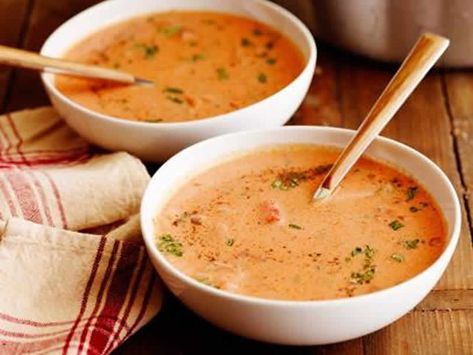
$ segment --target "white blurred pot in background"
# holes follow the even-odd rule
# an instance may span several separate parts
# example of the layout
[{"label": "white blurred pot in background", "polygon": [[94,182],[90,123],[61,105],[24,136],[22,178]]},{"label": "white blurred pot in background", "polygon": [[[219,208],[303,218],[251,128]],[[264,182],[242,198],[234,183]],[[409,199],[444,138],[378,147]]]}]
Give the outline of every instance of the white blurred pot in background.
[{"label": "white blurred pot in background", "polygon": [[293,12],[307,23],[317,37],[349,51],[383,61],[401,61],[421,33],[429,31],[446,36],[451,40],[451,44],[444,56],[441,65],[452,67],[460,67],[473,66],[473,0],[274,0]]}]

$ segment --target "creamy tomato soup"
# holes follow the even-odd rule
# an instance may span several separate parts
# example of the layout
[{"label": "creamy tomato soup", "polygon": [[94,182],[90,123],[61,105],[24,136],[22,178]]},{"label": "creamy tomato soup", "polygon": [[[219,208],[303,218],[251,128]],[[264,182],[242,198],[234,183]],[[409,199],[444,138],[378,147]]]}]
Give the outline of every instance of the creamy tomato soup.
[{"label": "creamy tomato soup", "polygon": [[368,293],[395,285],[416,275],[433,263],[444,249],[446,230],[443,217],[435,201],[418,182],[390,166],[365,158],[358,162],[332,197],[320,204],[311,203],[311,196],[340,151],[331,148],[305,145],[288,145],[259,150],[220,164],[191,179],[173,196],[155,219],[157,246],[170,262],[183,272],[203,283],[231,292],[272,299],[301,300],[317,300],[347,297]]},{"label": "creamy tomato soup", "polygon": [[97,32],[76,45],[65,55],[67,59],[121,70],[155,81],[155,87],[131,86],[118,85],[99,81],[60,76],[56,82],[58,89],[68,97],[86,107],[104,114],[134,120],[157,122],[170,122],[200,119],[226,113],[249,105],[268,97],[286,86],[300,74],[305,64],[301,53],[291,41],[269,26],[247,18],[213,12],[193,12],[176,11],[154,14],[129,20]]}]

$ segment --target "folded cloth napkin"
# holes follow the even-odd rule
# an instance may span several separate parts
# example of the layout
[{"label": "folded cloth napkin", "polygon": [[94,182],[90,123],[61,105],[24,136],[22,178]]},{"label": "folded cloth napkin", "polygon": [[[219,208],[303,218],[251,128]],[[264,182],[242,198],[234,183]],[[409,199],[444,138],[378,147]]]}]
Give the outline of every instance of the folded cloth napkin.
[{"label": "folded cloth napkin", "polygon": [[125,153],[106,154],[95,151],[63,122],[52,108],[40,108],[0,116],[0,353],[69,354],[105,354],[110,352],[152,318],[160,309],[162,292],[142,244],[137,214],[142,193],[149,178],[145,168],[139,160]]}]

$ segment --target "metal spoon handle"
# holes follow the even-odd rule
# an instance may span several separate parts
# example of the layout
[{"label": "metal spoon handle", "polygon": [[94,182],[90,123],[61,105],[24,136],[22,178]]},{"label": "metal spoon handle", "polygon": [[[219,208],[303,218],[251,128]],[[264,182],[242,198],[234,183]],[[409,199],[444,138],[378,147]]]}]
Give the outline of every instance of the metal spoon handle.
[{"label": "metal spoon handle", "polygon": [[382,130],[414,90],[422,79],[437,61],[449,45],[449,40],[443,37],[434,34],[426,33],[421,36],[405,59],[397,72],[388,84],[365,118],[354,136],[338,158],[331,169],[324,178],[321,184],[314,194],[312,199],[317,200],[322,199],[330,195],[339,184],[348,172],[375,138]]}]

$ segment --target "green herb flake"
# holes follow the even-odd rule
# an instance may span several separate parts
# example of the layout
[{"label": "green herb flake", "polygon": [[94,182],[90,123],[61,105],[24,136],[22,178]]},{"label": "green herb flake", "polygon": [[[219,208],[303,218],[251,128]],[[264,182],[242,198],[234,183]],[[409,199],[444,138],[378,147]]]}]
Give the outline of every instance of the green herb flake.
[{"label": "green herb flake", "polygon": [[225,243],[226,245],[231,247],[232,246],[234,245],[235,240],[232,238],[228,239],[227,239]]},{"label": "green herb flake", "polygon": [[241,39],[241,46],[246,47],[251,46],[252,44],[252,42],[247,38],[245,37]]},{"label": "green herb flake", "polygon": [[366,245],[364,250],[364,254],[367,259],[371,259],[374,255],[375,254],[375,250],[371,247],[368,245]]},{"label": "green herb flake", "polygon": [[267,81],[267,75],[263,73],[259,73],[257,79],[260,83],[266,83]]},{"label": "green herb flake", "polygon": [[164,234],[159,237],[158,248],[161,252],[168,254],[169,254],[180,257],[183,256],[183,249],[182,251],[183,246],[180,242],[176,240],[169,234]]},{"label": "green herb flake", "polygon": [[177,97],[171,96],[167,96],[166,98],[171,101],[177,104],[182,104],[183,102],[183,100]]},{"label": "green herb flake", "polygon": [[194,277],[195,280],[199,282],[208,286],[212,286],[213,288],[213,285],[209,279],[210,278],[204,277]]},{"label": "green herb flake", "polygon": [[351,282],[357,284],[369,284],[374,277],[376,271],[376,267],[375,265],[371,265],[364,270],[365,271],[359,272],[355,272],[351,273]]},{"label": "green herb flake", "polygon": [[200,53],[201,54],[196,54],[192,55],[191,60],[191,61],[195,62],[206,59],[205,55]]},{"label": "green herb flake", "polygon": [[137,45],[136,43],[136,47],[142,50],[144,54],[145,59],[150,59],[155,57],[159,50],[159,47],[156,45],[150,45],[142,43],[138,43]]},{"label": "green herb flake", "polygon": [[417,248],[419,243],[420,243],[420,239],[414,239],[412,240],[406,240],[402,243],[405,249],[415,249]]},{"label": "green herb flake", "polygon": [[401,263],[405,261],[405,257],[401,254],[398,254],[396,253],[391,255],[391,259],[399,263]]},{"label": "green herb flake", "polygon": [[418,187],[416,186],[412,186],[408,188],[406,194],[406,201],[410,201],[410,200],[414,199],[418,191]]},{"label": "green herb flake", "polygon": [[419,208],[418,208],[414,206],[410,206],[409,209],[410,212],[415,213],[419,211]]},{"label": "green herb flake", "polygon": [[181,89],[176,87],[166,87],[163,91],[167,93],[179,94],[183,94],[185,92]]},{"label": "green herb flake", "polygon": [[288,227],[299,230],[303,229],[302,227],[296,224],[290,223],[289,225],[288,223]]},{"label": "green herb flake", "polygon": [[283,185],[283,182],[281,180],[277,179],[275,180],[271,183],[271,187],[275,189],[278,188],[280,189]]},{"label": "green herb flake", "polygon": [[351,255],[353,257],[357,255],[362,253],[363,251],[364,250],[360,247],[356,247],[356,248],[352,250]]},{"label": "green herb flake", "polygon": [[169,37],[170,37],[180,32],[182,27],[178,25],[174,25],[176,26],[165,27],[160,29],[159,32],[163,34],[164,36]]},{"label": "green herb flake", "polygon": [[225,80],[229,78],[229,75],[226,69],[224,68],[217,68],[217,75],[219,80]]},{"label": "green herb flake", "polygon": [[389,226],[395,231],[399,230],[399,229],[404,227],[405,226],[396,219],[389,223]]},{"label": "green herb flake", "polygon": [[270,65],[274,65],[277,61],[276,59],[272,58],[268,58],[266,61],[266,63]]}]

